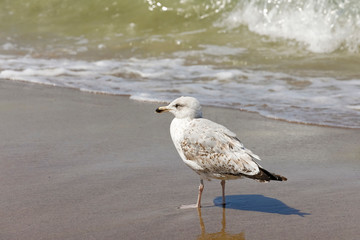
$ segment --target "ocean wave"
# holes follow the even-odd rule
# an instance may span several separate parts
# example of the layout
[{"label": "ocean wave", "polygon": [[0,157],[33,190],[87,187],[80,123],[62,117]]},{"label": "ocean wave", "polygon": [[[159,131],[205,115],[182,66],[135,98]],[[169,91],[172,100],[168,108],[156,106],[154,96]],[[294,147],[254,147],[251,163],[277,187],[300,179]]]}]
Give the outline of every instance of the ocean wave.
[{"label": "ocean wave", "polygon": [[185,60],[181,58],[167,58],[163,59],[153,58],[144,59],[130,58],[125,61],[113,60],[90,61],[62,59],[39,59],[35,58],[0,55],[0,78],[3,79],[32,82],[79,89],[83,91],[122,95],[123,94],[130,95],[132,99],[151,101],[169,101],[181,95],[187,95],[199,98],[203,104],[208,105],[226,107],[256,112],[268,117],[296,122],[309,123],[333,126],[360,128],[359,121],[360,117],[358,93],[360,89],[360,79],[340,80],[327,77],[302,77],[267,71],[256,71],[236,69],[224,69],[210,65],[187,65]]},{"label": "ocean wave", "polygon": [[[227,34],[237,32],[240,38],[249,33],[240,29],[244,27],[254,34],[267,37],[262,42],[277,42],[286,41],[288,48],[293,48],[294,44],[314,53],[329,53],[337,51],[346,51],[350,53],[358,53],[360,44],[360,5],[357,0],[338,0],[334,1],[318,0],[270,0],[266,1],[258,0],[206,0],[202,1],[192,0],[173,1],[159,0],[106,0],[102,1],[88,0],[73,1],[67,0],[48,0],[26,1],[14,0],[5,2],[0,10],[1,29],[0,42],[2,37],[8,33],[12,39],[33,37],[43,42],[48,38],[75,37],[82,37],[88,40],[87,45],[94,44],[94,48],[103,49],[107,47],[114,49],[117,44],[129,42],[142,44],[135,46],[145,50],[148,46],[147,38],[151,38],[176,48],[176,41],[171,36],[182,33],[205,29],[205,33],[197,36],[204,38],[218,38],[219,33],[229,40],[229,44],[234,44],[238,41]],[[187,38],[184,42],[188,46],[196,46],[197,40]],[[9,43],[2,46],[6,49],[12,49],[15,43]],[[246,42],[250,47],[253,43],[252,37]],[[53,40],[49,45],[56,45]],[[77,49],[86,51],[90,49]],[[17,29],[14,33],[14,25]]]},{"label": "ocean wave", "polygon": [[287,0],[270,0],[266,1],[258,0],[240,1],[234,9],[224,14],[222,18],[215,25],[222,28],[233,29],[243,25],[247,26],[249,30],[258,34],[266,36],[275,41],[279,38],[296,41],[303,44],[309,51],[317,53],[326,53],[333,52],[337,50],[346,50],[353,53],[358,53],[360,44],[360,6],[359,2],[355,0],[351,1],[303,0],[299,1]]}]

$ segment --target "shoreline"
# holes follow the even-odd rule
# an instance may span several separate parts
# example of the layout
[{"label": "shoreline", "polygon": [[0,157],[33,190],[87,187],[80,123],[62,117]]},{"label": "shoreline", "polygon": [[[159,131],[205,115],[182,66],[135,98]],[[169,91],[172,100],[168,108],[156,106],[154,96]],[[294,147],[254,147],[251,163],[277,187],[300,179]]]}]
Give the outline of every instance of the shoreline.
[{"label": "shoreline", "polygon": [[[225,210],[215,205],[222,191],[218,181],[205,182],[201,215],[195,210],[179,210],[178,205],[195,203],[197,194],[198,176],[183,164],[170,139],[169,128],[172,118],[170,114],[159,115],[154,112],[159,103],[134,101],[124,96],[88,93],[74,89],[55,87],[31,83],[0,80],[0,110],[1,114],[0,139],[0,182],[2,218],[0,222],[0,239],[185,239],[200,239],[204,225],[206,233],[215,233],[226,227],[224,234],[241,236],[245,239],[356,239],[360,232],[356,222],[360,215],[360,210],[353,207],[358,205],[360,197],[360,130],[295,124],[267,118],[257,114],[231,109],[203,106],[204,117],[224,125],[237,134],[244,145],[263,159],[260,163],[265,169],[286,176],[288,182],[263,184],[248,180],[228,181],[226,192],[228,204]],[[225,216],[226,226],[221,223]]]},{"label": "shoreline", "polygon": [[[36,82],[31,82],[20,80],[8,80],[0,79],[0,81],[5,81],[18,82],[24,84],[30,84],[40,85],[48,87],[53,87],[67,89],[84,93],[99,95],[125,97],[133,101],[148,103],[152,104],[157,103],[169,103],[169,101],[153,100],[146,100],[133,98],[131,94],[118,94],[114,93],[97,91],[93,90],[83,90],[78,88],[66,86],[60,86],[53,84],[44,83]],[[266,116],[258,112],[245,109],[241,108],[233,108],[225,106],[219,106],[206,104],[202,104],[202,107],[214,108],[218,108],[231,110],[243,112],[252,114],[256,114],[266,119],[284,122],[292,124],[297,124],[309,126],[322,127],[334,128],[345,129],[349,129],[360,130],[360,127],[338,126],[329,125],[323,124],[310,123],[298,121],[294,121],[270,116]]]}]

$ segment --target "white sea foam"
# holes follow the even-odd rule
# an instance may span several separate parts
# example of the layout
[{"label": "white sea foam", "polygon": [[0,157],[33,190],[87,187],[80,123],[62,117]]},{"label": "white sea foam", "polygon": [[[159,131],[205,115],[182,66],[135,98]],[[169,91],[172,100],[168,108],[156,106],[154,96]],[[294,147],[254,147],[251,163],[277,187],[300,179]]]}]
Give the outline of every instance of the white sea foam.
[{"label": "white sea foam", "polygon": [[347,106],[348,108],[360,111],[360,105],[355,105],[353,106]]},{"label": "white sea foam", "polygon": [[231,29],[237,28],[242,25],[247,26],[249,30],[258,34],[270,37],[275,40],[279,38],[294,40],[304,44],[309,51],[317,53],[328,53],[343,48],[351,52],[358,52],[360,45],[360,19],[359,4],[358,0],[341,1],[341,3],[333,2],[322,0],[315,1],[311,0],[293,1],[267,0],[269,1],[255,0],[249,0],[247,1],[240,1],[236,7],[230,12],[224,13],[223,18],[215,23],[216,26]]},{"label": "white sea foam", "polygon": [[[0,78],[4,79],[25,81],[65,87],[77,88],[83,91],[113,94],[123,94],[130,95],[132,99],[144,101],[169,101],[176,97],[183,95],[190,95],[199,98],[203,104],[236,108],[258,112],[265,116],[292,121],[336,126],[355,127],[360,128],[359,96],[360,86],[360,79],[344,80],[339,80],[327,77],[301,77],[280,73],[234,69],[223,69],[210,65],[186,65],[185,59],[175,58],[160,59],[152,58],[144,59],[132,58],[122,61],[117,60],[85,61],[65,59],[42,59],[4,55],[0,55]],[[306,85],[296,85],[297,82],[306,82]]]},{"label": "white sea foam", "polygon": [[5,42],[2,46],[2,49],[5,50],[12,50],[16,49],[16,45],[12,43],[8,42],[6,44]]}]

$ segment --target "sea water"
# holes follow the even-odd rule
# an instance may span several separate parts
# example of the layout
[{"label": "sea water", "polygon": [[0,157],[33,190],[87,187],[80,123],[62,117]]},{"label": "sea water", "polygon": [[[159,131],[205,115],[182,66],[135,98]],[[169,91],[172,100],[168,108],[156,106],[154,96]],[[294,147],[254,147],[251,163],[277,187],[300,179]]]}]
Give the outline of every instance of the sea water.
[{"label": "sea water", "polygon": [[130,95],[132,99],[147,101],[169,101],[181,95],[195,96],[204,104],[238,109],[256,112],[268,117],[296,122],[354,128],[360,128],[360,2],[356,0],[285,0],[178,0],[80,0],[76,1],[64,0],[3,0],[0,9],[0,79],[24,81],[67,87],[98,93]]}]

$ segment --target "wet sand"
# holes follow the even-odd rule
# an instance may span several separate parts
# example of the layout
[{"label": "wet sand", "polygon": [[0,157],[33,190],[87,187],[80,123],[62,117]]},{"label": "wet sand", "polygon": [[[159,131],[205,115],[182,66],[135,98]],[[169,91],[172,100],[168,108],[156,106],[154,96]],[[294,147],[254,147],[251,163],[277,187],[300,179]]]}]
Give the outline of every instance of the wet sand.
[{"label": "wet sand", "polygon": [[250,180],[228,181],[226,192],[228,204],[226,210],[213,204],[220,202],[221,188],[219,181],[205,182],[201,216],[196,209],[180,210],[179,205],[195,203],[199,177],[182,163],[170,139],[169,126],[172,118],[170,114],[157,115],[154,111],[159,104],[133,101],[124,96],[99,95],[80,92],[76,90],[0,80],[0,165],[0,210],[0,239],[75,239],[208,239],[213,236],[223,239],[227,236],[235,236],[240,239],[357,239],[360,234],[359,222],[360,210],[360,130],[322,127],[296,124],[267,119],[255,114],[220,108],[204,107],[203,113],[205,117],[225,125],[238,134],[243,143],[263,159],[261,163],[268,170],[286,176],[288,181],[263,184]]}]

